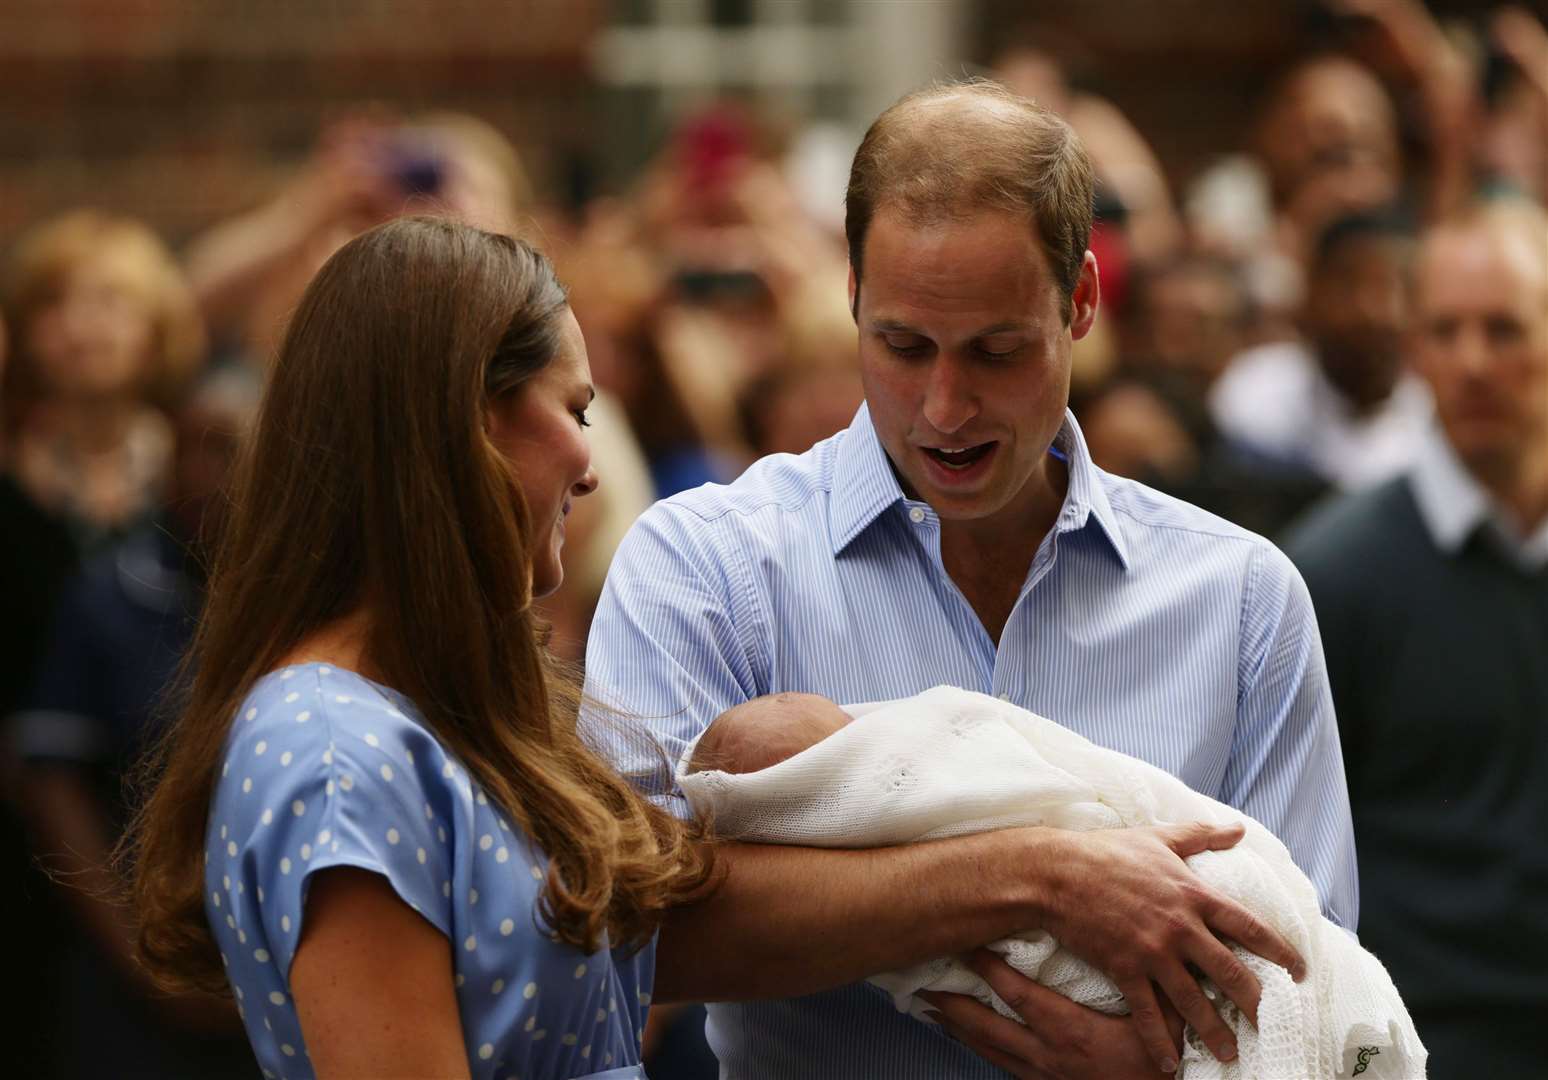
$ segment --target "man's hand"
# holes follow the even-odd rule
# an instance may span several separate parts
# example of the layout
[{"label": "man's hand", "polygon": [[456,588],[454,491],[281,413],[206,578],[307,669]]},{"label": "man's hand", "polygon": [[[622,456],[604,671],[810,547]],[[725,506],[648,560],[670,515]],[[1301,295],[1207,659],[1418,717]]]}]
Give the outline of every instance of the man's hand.
[{"label": "man's hand", "polygon": [[[966,961],[1024,1021],[1025,1025],[1011,1021],[966,995],[924,993],[919,996],[934,1006],[941,1027],[979,1056],[1021,1080],[1124,1080],[1162,1076],[1130,1018],[1108,1016],[1077,1004],[1016,972],[993,953],[979,949]],[[1183,1028],[1182,1018],[1163,1001],[1172,1059],[1179,1060]]]},{"label": "man's hand", "polygon": [[1167,1073],[1176,1069],[1176,1049],[1167,1029],[1161,1001],[1168,998],[1219,1060],[1235,1055],[1234,1038],[1200,988],[1199,976],[1207,976],[1255,1023],[1261,986],[1221,939],[1228,939],[1288,970],[1297,981],[1304,976],[1303,960],[1285,940],[1240,905],[1210,888],[1182,861],[1189,855],[1232,847],[1244,836],[1244,826],[1196,824],[1070,833],[1051,830],[1044,839],[1050,846],[1041,865],[1049,891],[1037,925],[1054,935],[1062,946],[1110,976],[1128,1002],[1135,1025],[1155,1064]]}]

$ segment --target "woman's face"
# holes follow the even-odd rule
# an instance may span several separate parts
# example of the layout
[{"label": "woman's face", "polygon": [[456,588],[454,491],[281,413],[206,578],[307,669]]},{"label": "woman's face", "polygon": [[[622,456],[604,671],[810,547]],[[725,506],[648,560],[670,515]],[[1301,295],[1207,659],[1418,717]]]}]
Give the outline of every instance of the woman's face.
[{"label": "woman's face", "polygon": [[145,377],[154,334],[153,318],[146,302],[126,281],[126,270],[106,256],[83,263],[69,277],[59,298],[36,313],[27,329],[26,348],[40,380],[50,393],[73,398],[115,397],[139,387]]},{"label": "woman's face", "polygon": [[594,394],[584,340],[573,315],[567,308],[561,318],[560,344],[553,359],[540,373],[490,405],[489,437],[498,449],[513,464],[531,515],[533,530],[533,594],[539,598],[557,590],[563,579],[561,556],[565,534],[565,520],[573,499],[594,492],[598,481],[591,464],[590,444],[584,432],[585,412]]}]

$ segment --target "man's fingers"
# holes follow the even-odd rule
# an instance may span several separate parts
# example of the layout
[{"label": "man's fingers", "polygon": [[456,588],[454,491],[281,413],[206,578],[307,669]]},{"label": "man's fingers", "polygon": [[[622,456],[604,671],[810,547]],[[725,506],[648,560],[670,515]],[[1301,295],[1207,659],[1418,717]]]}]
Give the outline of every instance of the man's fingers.
[{"label": "man's fingers", "polygon": [[1253,1024],[1257,1024],[1257,1009],[1261,996],[1261,985],[1253,974],[1224,943],[1212,938],[1196,947],[1189,959],[1198,971],[1214,981],[1224,995],[1235,1003]]},{"label": "man's fingers", "polygon": [[[990,1052],[1000,1055],[1021,1070],[1017,1075],[1035,1076],[1041,1074],[1027,1071],[1029,1064],[1046,1056],[1046,1050],[1034,1031],[1000,1015],[969,996],[950,993],[926,993],[918,995],[937,1011],[940,1024],[976,1053],[987,1058]],[[997,1061],[1004,1068],[1012,1068]]]},{"label": "man's fingers", "polygon": [[[1304,960],[1291,944],[1267,925],[1235,902],[1222,899],[1218,905],[1204,914],[1205,922],[1215,934],[1235,942],[1249,951],[1287,969],[1295,981],[1300,982],[1306,975]],[[1233,994],[1232,999],[1246,1011],[1246,1005]],[[1256,1001],[1252,1007],[1255,1015]]]},{"label": "man's fingers", "polygon": [[1185,1020],[1190,1023],[1216,1059],[1223,1062],[1234,1059],[1237,1051],[1234,1035],[1221,1019],[1213,1004],[1205,995],[1199,983],[1183,965],[1173,965],[1169,970],[1161,974],[1159,981],[1161,988]]},{"label": "man's fingers", "polygon": [[1169,827],[1165,833],[1165,842],[1179,857],[1184,858],[1208,850],[1224,850],[1235,846],[1245,836],[1245,826],[1239,822],[1226,825],[1217,825],[1201,822]]},{"label": "man's fingers", "polygon": [[1163,1073],[1174,1073],[1179,1065],[1178,1052],[1171,1039],[1164,1016],[1151,983],[1147,979],[1119,988],[1129,1005],[1132,1019],[1136,1026],[1142,1042],[1152,1060]]},{"label": "man's fingers", "polygon": [[991,950],[979,949],[966,957],[967,964],[996,994],[1034,1030],[1041,1023],[1051,1021],[1057,1023],[1072,1009],[1079,1009],[1083,1007],[1018,972]]},{"label": "man's fingers", "polygon": [[1020,1080],[1044,1080],[1048,1075],[1023,1062],[1016,1059],[993,1046],[977,1042],[974,1035],[941,1016],[938,1022],[944,1031],[981,1058]]}]

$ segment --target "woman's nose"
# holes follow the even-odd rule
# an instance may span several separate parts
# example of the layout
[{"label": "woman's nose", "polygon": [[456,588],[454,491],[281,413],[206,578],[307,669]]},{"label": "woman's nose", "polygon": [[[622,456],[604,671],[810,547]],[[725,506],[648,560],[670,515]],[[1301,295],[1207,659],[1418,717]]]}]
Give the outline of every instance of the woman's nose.
[{"label": "woman's nose", "polygon": [[581,477],[573,486],[572,491],[578,497],[593,493],[599,485],[599,476],[594,466],[588,466],[586,470]]}]

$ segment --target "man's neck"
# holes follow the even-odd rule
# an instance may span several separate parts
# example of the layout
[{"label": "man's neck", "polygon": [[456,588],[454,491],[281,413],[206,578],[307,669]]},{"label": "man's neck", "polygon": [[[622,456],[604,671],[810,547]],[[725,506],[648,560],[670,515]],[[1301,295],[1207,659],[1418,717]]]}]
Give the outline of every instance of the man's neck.
[{"label": "man's neck", "polygon": [[1474,470],[1473,475],[1509,517],[1523,537],[1530,536],[1548,520],[1548,445],[1540,451],[1508,467],[1485,471]]},{"label": "man's neck", "polygon": [[941,556],[947,573],[969,601],[996,646],[1016,602],[1037,551],[1059,517],[1068,487],[1068,470],[1062,462],[1048,454],[1041,471],[1028,480],[1029,496],[1021,506],[978,521],[943,521],[941,529]]}]

